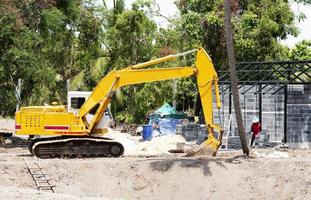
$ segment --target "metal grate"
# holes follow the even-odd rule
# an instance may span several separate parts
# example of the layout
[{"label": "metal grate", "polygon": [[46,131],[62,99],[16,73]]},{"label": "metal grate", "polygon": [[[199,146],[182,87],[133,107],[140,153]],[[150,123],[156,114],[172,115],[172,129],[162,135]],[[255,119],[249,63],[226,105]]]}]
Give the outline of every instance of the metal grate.
[{"label": "metal grate", "polygon": [[26,115],[25,118],[25,127],[22,128],[24,128],[34,130],[40,130],[41,126],[41,118],[39,114],[37,115]]},{"label": "metal grate", "polygon": [[[254,93],[262,93],[263,95],[269,93],[275,94],[289,84],[311,84],[311,60],[304,61],[294,60],[292,61],[287,61],[265,62],[240,62],[236,64],[237,73],[238,77],[239,89],[243,88],[246,85],[253,85],[250,87],[243,93],[248,93],[251,89],[257,85],[263,85]],[[229,71],[226,66],[225,68],[218,70],[219,84],[226,86],[221,92],[229,92],[230,88],[230,75]],[[268,88],[269,85],[273,87]]]}]

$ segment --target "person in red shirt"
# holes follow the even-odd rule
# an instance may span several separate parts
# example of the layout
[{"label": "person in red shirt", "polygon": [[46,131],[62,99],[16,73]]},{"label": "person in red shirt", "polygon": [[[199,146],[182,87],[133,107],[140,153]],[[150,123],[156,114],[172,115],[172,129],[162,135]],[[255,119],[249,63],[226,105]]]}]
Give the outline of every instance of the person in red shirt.
[{"label": "person in red shirt", "polygon": [[250,145],[252,148],[255,138],[259,136],[259,132],[260,134],[262,127],[261,129],[261,124],[259,123],[259,119],[256,117],[254,117],[253,120],[253,122],[251,126],[252,137],[251,138],[251,145]]}]

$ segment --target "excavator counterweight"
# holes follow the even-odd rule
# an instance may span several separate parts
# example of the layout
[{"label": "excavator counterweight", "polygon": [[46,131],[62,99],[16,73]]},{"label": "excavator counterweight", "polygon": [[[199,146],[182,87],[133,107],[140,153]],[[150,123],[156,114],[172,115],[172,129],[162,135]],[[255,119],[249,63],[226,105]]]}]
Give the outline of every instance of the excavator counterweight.
[{"label": "excavator counterweight", "polygon": [[[122,155],[124,151],[122,144],[107,138],[95,136],[98,124],[110,102],[115,91],[122,87],[137,84],[178,78],[195,76],[196,78],[206,124],[208,131],[208,139],[201,145],[199,150],[205,147],[211,147],[214,156],[221,144],[222,130],[220,127],[214,124],[213,115],[213,87],[215,92],[217,108],[221,107],[220,99],[218,93],[217,74],[210,58],[203,48],[194,50],[153,60],[124,68],[120,70],[112,71],[100,80],[88,98],[76,113],[69,112],[62,106],[37,106],[23,107],[17,112],[15,117],[16,125],[16,134],[21,135],[30,135],[43,136],[42,138],[34,139],[29,147],[31,152],[38,157],[46,158],[61,157],[90,157],[97,156],[106,157],[108,156],[117,157]],[[194,67],[154,68],[147,68],[147,67],[177,59],[177,57],[196,52],[196,61]],[[95,114],[91,120],[86,116],[95,110]],[[215,128],[219,132],[217,140],[214,136],[214,132]]]}]

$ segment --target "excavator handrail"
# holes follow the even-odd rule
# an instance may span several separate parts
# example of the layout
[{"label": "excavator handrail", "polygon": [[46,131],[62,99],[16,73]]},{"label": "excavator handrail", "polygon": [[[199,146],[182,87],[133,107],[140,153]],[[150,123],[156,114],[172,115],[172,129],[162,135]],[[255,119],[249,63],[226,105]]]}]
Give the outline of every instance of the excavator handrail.
[{"label": "excavator handrail", "polygon": [[194,53],[194,52],[198,51],[198,49],[195,49],[191,50],[184,52],[176,54],[169,55],[164,57],[160,58],[145,62],[137,64],[133,66],[129,66],[128,68],[132,69],[136,69],[143,68],[153,65],[176,59],[179,57]]}]

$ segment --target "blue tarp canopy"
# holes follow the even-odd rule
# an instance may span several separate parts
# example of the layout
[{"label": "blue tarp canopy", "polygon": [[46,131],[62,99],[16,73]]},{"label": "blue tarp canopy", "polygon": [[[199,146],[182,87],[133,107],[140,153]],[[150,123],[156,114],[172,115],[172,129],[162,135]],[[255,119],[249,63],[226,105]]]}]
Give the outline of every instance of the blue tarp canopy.
[{"label": "blue tarp canopy", "polygon": [[149,115],[149,123],[150,125],[154,123],[158,124],[160,133],[163,134],[175,134],[176,126],[177,124],[181,124],[182,120],[186,118],[187,116],[185,113],[181,112],[177,112],[176,109],[175,109],[167,103],[164,103],[161,107],[156,110],[156,111]]},{"label": "blue tarp canopy", "polygon": [[187,117],[187,115],[185,113],[181,112],[177,112],[176,109],[171,106],[167,103],[165,103],[153,113],[149,116],[150,118],[158,115],[158,117],[162,118],[166,118],[183,119]]}]

